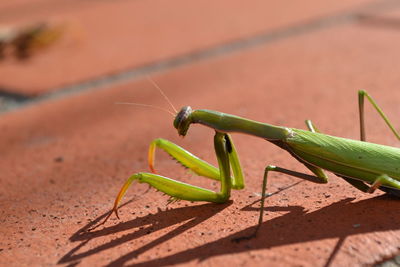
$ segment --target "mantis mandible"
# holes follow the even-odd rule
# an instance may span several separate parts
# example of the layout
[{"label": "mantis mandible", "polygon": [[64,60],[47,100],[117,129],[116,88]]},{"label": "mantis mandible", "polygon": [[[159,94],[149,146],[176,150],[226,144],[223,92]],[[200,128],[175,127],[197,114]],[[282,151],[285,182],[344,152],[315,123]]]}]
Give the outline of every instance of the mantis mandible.
[{"label": "mantis mandible", "polygon": [[[146,183],[174,199],[193,201],[203,201],[223,203],[229,200],[231,189],[244,189],[244,181],[240,162],[233,142],[230,133],[242,133],[265,139],[286,151],[309,169],[314,175],[302,173],[271,165],[266,166],[263,179],[260,210],[258,224],[253,235],[244,238],[254,238],[262,223],[266,193],[267,178],[270,172],[278,172],[316,183],[323,184],[329,182],[324,170],[331,172],[340,177],[356,188],[364,192],[371,193],[377,189],[400,196],[400,149],[388,146],[366,142],[364,120],[364,98],[366,97],[384,120],[396,137],[400,140],[399,135],[380,108],[366,91],[358,91],[361,141],[331,136],[319,132],[310,120],[305,120],[309,131],[298,129],[271,125],[212,110],[193,110],[188,106],[182,108],[176,115],[173,124],[180,136],[185,136],[191,124],[199,124],[215,129],[214,143],[215,151],[218,162],[217,168],[202,160],[180,147],[164,139],[159,138],[151,142],[148,155],[149,166],[152,173],[141,172],[133,174],[125,183],[117,196],[112,210],[102,224],[115,212],[118,218],[118,206],[131,183],[136,180],[140,183]],[[155,152],[156,148],[162,149],[184,166],[201,176],[219,181],[221,185],[220,191],[216,192],[184,183],[156,174],[154,167]]]}]

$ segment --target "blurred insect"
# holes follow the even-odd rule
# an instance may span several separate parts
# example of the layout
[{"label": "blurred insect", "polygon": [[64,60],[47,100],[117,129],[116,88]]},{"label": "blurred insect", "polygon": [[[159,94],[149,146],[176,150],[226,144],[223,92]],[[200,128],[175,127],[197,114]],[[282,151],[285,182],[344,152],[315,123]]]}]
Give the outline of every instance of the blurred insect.
[{"label": "blurred insect", "polygon": [[8,52],[14,55],[19,59],[24,59],[30,57],[34,52],[45,48],[51,45],[60,38],[64,30],[64,26],[60,25],[52,25],[44,23],[38,23],[22,28],[14,28],[6,27],[0,28],[0,59],[5,57]]},{"label": "blurred insect", "polygon": [[[255,237],[262,223],[266,193],[267,178],[270,172],[278,172],[316,183],[326,184],[328,180],[324,170],[330,171],[343,179],[356,188],[364,192],[371,193],[377,189],[400,196],[400,149],[382,145],[366,142],[364,120],[364,97],[368,99],[399,140],[399,135],[376,103],[366,92],[362,90],[358,92],[359,100],[360,129],[361,141],[336,137],[320,133],[309,119],[305,121],[309,131],[267,124],[212,110],[193,110],[188,106],[184,107],[176,114],[173,124],[180,136],[185,136],[191,124],[199,124],[215,129],[214,143],[215,151],[218,161],[218,168],[213,166],[180,147],[164,139],[159,138],[151,142],[148,155],[149,166],[152,173],[141,172],[133,174],[122,187],[115,200],[112,210],[102,224],[106,222],[113,212],[118,216],[118,206],[126,191],[132,182],[136,180],[140,183],[146,183],[170,196],[174,200],[205,201],[219,203],[224,203],[229,199],[231,189],[244,189],[244,180],[239,159],[231,137],[229,133],[242,133],[265,139],[286,151],[309,169],[314,175],[302,173],[271,165],[265,168],[262,187],[261,205],[258,224],[254,233],[239,240]],[[161,148],[184,166],[201,176],[220,181],[221,189],[217,192],[198,187],[156,174],[154,167],[155,152],[156,148]]]}]

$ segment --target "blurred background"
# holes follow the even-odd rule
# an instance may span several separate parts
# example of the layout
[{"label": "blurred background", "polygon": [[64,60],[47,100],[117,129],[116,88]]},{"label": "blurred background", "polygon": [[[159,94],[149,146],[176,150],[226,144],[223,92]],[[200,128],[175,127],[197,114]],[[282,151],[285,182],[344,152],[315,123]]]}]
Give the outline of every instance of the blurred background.
[{"label": "blurred background", "polygon": [[[0,2],[0,96],[3,100],[2,110],[9,109],[14,104],[21,104],[34,98],[52,93],[97,88],[135,79],[158,72],[197,62],[241,52],[269,45],[279,41],[338,27],[344,24],[385,28],[392,31],[399,25],[396,17],[398,2],[393,0],[371,1],[352,0],[340,3],[336,1],[309,1],[305,3],[298,1],[251,1],[245,3],[241,1],[140,1],[134,0],[100,1],[90,0],[76,1],[16,0]],[[320,38],[318,47],[328,45],[329,40]],[[338,34],[336,40],[346,42],[347,35]],[[307,61],[318,61],[318,56],[310,55]],[[300,48],[303,57],[311,48]],[[359,36],[360,44],[371,41]],[[335,51],[346,49],[337,44]],[[316,63],[314,69],[319,69]]]}]

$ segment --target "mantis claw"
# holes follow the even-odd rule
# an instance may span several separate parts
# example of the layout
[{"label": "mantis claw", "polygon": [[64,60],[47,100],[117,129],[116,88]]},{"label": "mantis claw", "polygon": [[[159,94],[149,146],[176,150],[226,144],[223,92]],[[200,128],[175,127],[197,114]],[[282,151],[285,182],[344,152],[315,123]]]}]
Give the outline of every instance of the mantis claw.
[{"label": "mantis claw", "polygon": [[148,159],[149,169],[150,169],[152,173],[156,174],[156,172],[154,168],[154,163],[155,155],[156,143],[155,145],[156,140],[150,144],[150,145],[148,153]]},{"label": "mantis claw", "polygon": [[119,215],[118,214],[118,210],[116,207],[115,210],[114,208],[108,217],[110,217],[112,213],[113,212],[114,212],[117,218],[120,219]]}]

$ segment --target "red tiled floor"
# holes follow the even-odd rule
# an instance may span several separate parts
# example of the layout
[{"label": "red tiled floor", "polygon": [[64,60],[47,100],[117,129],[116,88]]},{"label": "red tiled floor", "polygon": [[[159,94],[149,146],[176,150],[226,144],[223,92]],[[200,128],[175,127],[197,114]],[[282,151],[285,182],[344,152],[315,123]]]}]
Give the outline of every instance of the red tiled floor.
[{"label": "red tiled floor", "polygon": [[240,1],[160,1],[91,1],[73,2],[59,1],[59,5],[55,5],[53,1],[37,1],[39,8],[31,3],[29,10],[20,4],[20,12],[14,8],[12,12],[4,12],[4,16],[0,16],[0,23],[9,24],[17,23],[22,24],[45,20],[66,24],[67,28],[63,39],[50,48],[27,61],[21,62],[9,59],[0,63],[1,87],[8,91],[28,95],[34,95],[53,90],[59,87],[75,83],[162,60],[176,56],[208,48],[242,38],[301,23],[320,17],[326,16],[370,5],[362,5],[364,1],[355,0],[342,2],[334,1],[317,1],[286,3],[287,2],[253,1],[244,3]]},{"label": "red tiled floor", "polygon": [[[59,100],[46,102],[1,116],[0,193],[1,212],[0,265],[75,265],[82,266],[105,265],[165,266],[174,264],[188,266],[197,264],[211,266],[224,264],[257,266],[350,266],[371,265],[397,253],[400,242],[398,220],[399,200],[377,194],[369,195],[361,193],[331,174],[329,185],[316,185],[283,175],[274,174],[269,181],[269,192],[281,191],[267,199],[267,212],[258,238],[237,244],[230,239],[252,231],[258,216],[257,202],[264,166],[272,164],[300,171],[305,169],[287,154],[258,138],[234,134],[246,177],[246,189],[232,193],[233,203],[224,205],[181,202],[166,207],[167,197],[153,190],[145,193],[147,186],[134,184],[128,192],[127,200],[135,197],[134,201],[121,208],[121,220],[113,219],[92,233],[77,232],[107,211],[124,180],[133,172],[146,171],[147,146],[153,138],[163,137],[178,143],[203,158],[215,162],[212,146],[212,131],[201,126],[192,126],[186,139],[179,138],[167,113],[136,107],[114,105],[115,101],[135,102],[167,107],[166,103],[148,81],[140,80],[131,83],[97,91],[87,92]],[[394,28],[374,27],[365,23],[356,23],[285,40],[232,55],[192,64],[159,74],[154,78],[176,106],[191,105],[195,108],[209,108],[279,125],[305,128],[303,120],[310,117],[323,133],[358,139],[357,89],[367,89],[398,127],[400,91],[396,89],[400,81],[397,71],[400,60],[397,42],[400,37]],[[398,147],[397,141],[371,107],[367,105],[367,139]],[[156,166],[160,173],[209,188],[218,188],[217,184],[209,180],[189,176],[160,151]]]},{"label": "red tiled floor", "polygon": [[11,17],[15,14],[9,14],[10,10],[19,10],[25,6],[26,5],[31,4],[36,5],[39,3],[43,2],[44,1],[36,0],[16,0],[12,1],[2,1],[0,4],[0,10],[3,14],[7,12],[10,17]]}]

